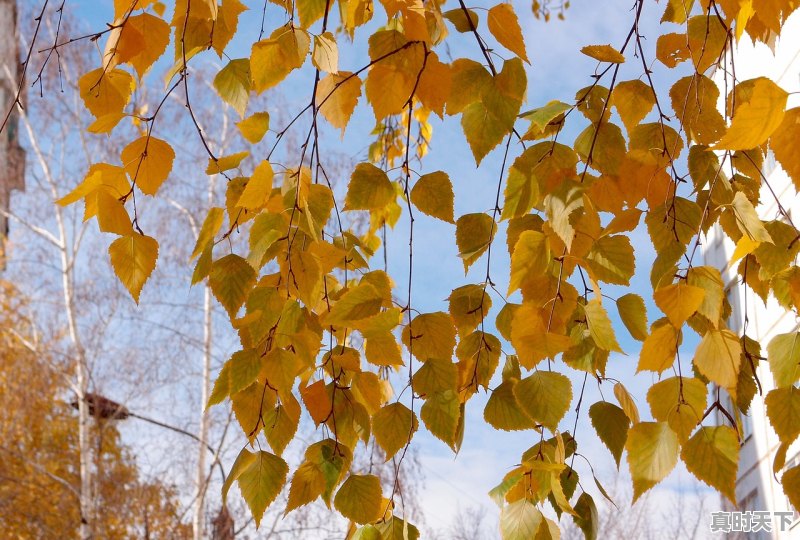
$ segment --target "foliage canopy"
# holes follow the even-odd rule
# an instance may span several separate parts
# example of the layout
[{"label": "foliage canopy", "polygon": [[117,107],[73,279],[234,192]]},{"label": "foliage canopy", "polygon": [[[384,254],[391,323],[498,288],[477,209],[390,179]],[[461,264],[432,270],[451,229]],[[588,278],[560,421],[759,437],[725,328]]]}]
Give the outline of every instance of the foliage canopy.
[{"label": "foliage canopy", "polygon": [[[153,0],[115,0],[115,22],[91,38],[105,43],[98,68],[80,77],[80,97],[96,119],[87,130],[112,136],[122,120],[131,120],[139,133],[133,140],[120,140],[120,161],[93,164],[83,181],[58,204],[86,203],[86,219],[96,217],[99,229],[116,236],[108,251],[114,271],[136,301],[158,261],[158,240],[143,230],[139,214],[170,176],[176,149],[158,115],[169,96],[181,93],[208,158],[204,171],[228,179],[225,205],[209,209],[193,252],[194,284],[206,280],[242,341],[220,372],[208,406],[229,400],[251,449],[243,447],[223,491],[236,481],[257,522],[287,480],[291,483],[287,512],[321,497],[351,522],[350,538],[414,538],[418,534],[397,506],[399,487],[349,470],[359,441],[374,439],[399,466],[417,431],[423,427],[457,452],[463,442],[465,409],[478,391],[491,392],[483,416],[494,429],[537,431],[539,442],[508,463],[518,463],[490,494],[502,508],[500,528],[505,540],[558,537],[557,525],[539,510],[548,500],[558,514],[571,513],[588,537],[597,534],[593,496],[580,492],[573,465],[581,444],[564,428],[571,405],[591,424],[618,464],[626,451],[636,499],[664,479],[681,459],[695,476],[733,500],[738,457],[739,416],[747,412],[758,386],[755,370],[765,349],[776,387],[766,395],[767,413],[785,450],[800,433],[796,332],[761,344],[727,326],[731,310],[720,269],[698,263],[700,242],[713,226],[734,242],[739,275],[764,301],[771,293],[788,311],[800,308],[797,229],[778,199],[779,216],[767,222],[759,217],[761,166],[769,150],[800,188],[799,109],[786,110],[788,93],[768,78],[736,80],[731,51],[740,38],[770,43],[799,4],[792,0],[668,0],[654,58],[648,57],[639,25],[645,0],[636,0],[620,46],[590,45],[581,51],[599,63],[590,85],[578,91],[574,100],[553,101],[524,112],[529,47],[513,4],[501,3],[486,9],[419,0],[382,0],[380,13],[371,0],[276,0],[264,13],[282,13],[280,24],[267,17],[248,57],[229,59],[225,53],[247,8],[238,0],[178,0],[170,7]],[[503,152],[492,209],[454,215],[460,184],[448,171],[425,171],[424,162],[436,117],[458,116],[477,167],[492,151]],[[446,283],[444,310],[419,314],[412,294],[415,230],[425,223],[420,213],[450,224],[464,271],[483,260],[486,278],[468,284]],[[207,143],[191,108],[190,69],[194,57],[214,53],[225,63],[212,80],[219,97],[243,118],[237,125],[247,151],[218,156]],[[344,197],[334,191],[326,166],[325,135],[336,129],[347,139],[361,140],[349,123],[358,107],[371,107],[376,123],[366,160],[353,167]],[[643,343],[637,370],[666,376],[647,391],[652,421],[639,411],[626,387],[605,375],[612,352],[621,352],[620,331]],[[265,111],[251,111],[250,97],[287,84],[294,72],[309,74],[308,104],[277,131]],[[602,292],[607,285],[629,286],[638,261],[631,237],[642,221],[657,254],[651,270],[652,300],[664,316],[650,322],[641,290],[614,299]],[[390,275],[377,262],[387,228],[408,220],[408,276]],[[291,471],[281,455],[295,432],[303,409],[322,427],[320,440],[309,445],[301,466]],[[133,96],[154,63],[166,54],[171,64],[164,94],[147,108]],[[579,372],[613,388],[616,403],[604,400],[581,408],[583,393],[565,374]],[[292,128],[300,133],[299,156],[284,164],[273,154]],[[511,263],[506,277],[492,276],[491,258],[504,236]],[[699,342],[688,372],[677,351],[687,332],[697,333]],[[469,41],[468,55],[446,63],[444,49],[462,33]],[[666,92],[653,84],[654,69],[674,69],[683,74]],[[790,488],[798,468],[787,470],[787,495],[798,507],[800,492]],[[573,143],[562,140],[566,124],[584,127]],[[369,225],[354,228],[347,215],[366,215]],[[533,2],[534,15],[547,15],[548,6]],[[711,387],[724,389],[732,398],[730,405]],[[611,325],[615,310],[625,329]],[[263,435],[269,450],[254,442]]]}]

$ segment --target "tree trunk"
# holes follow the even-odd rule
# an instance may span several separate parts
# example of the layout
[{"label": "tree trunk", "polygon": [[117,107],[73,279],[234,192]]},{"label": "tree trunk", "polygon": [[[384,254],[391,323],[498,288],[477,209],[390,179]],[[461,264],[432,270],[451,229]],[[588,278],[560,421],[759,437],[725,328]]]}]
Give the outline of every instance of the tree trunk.
[{"label": "tree trunk", "polygon": [[[4,36],[0,41],[0,124],[4,121],[17,96],[17,83],[20,77],[19,44],[16,20],[17,10],[16,0],[0,0],[0,36]],[[0,170],[0,211],[8,211],[11,191],[24,188],[24,154],[18,142],[17,111],[13,109],[0,135],[0,162],[3,166]],[[5,243],[8,232],[8,221],[6,215],[0,212],[0,271],[5,267]],[[14,77],[7,77],[5,67]],[[10,40],[7,36],[14,36]]]}]

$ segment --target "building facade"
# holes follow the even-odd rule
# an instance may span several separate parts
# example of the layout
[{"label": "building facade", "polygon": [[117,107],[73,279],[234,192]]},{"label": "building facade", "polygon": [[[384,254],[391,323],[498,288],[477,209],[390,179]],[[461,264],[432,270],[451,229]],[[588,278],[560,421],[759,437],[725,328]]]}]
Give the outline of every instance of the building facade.
[{"label": "building facade", "polygon": [[[756,372],[761,384],[761,395],[754,398],[748,415],[741,418],[742,441],[736,487],[737,508],[727,508],[732,511],[745,512],[769,511],[773,517],[771,530],[731,532],[730,536],[735,538],[770,539],[800,539],[800,513],[790,505],[778,480],[784,470],[800,463],[800,442],[795,442],[787,451],[786,464],[777,474],[773,474],[773,462],[780,443],[766,416],[764,397],[774,387],[773,376],[766,361],[761,361]],[[788,312],[771,296],[765,304],[753,291],[743,287],[737,269],[739,263],[729,264],[735,246],[715,225],[705,239],[704,254],[706,264],[720,268],[732,308],[729,324],[733,330],[740,332],[746,328],[748,335],[758,340],[762,346],[762,356],[766,356],[766,346],[775,335],[797,331],[800,322],[793,312]],[[793,93],[789,98],[788,107],[800,107],[800,36],[800,12],[795,12],[786,22],[780,39],[774,42],[774,51],[764,44],[753,45],[747,36],[743,36],[732,55],[737,80],[741,81],[763,76],[771,79],[788,92]],[[791,180],[771,155],[767,155],[762,169],[766,182],[762,183],[760,203],[757,210],[763,220],[781,219],[778,201],[796,224],[800,218],[800,199]]]}]

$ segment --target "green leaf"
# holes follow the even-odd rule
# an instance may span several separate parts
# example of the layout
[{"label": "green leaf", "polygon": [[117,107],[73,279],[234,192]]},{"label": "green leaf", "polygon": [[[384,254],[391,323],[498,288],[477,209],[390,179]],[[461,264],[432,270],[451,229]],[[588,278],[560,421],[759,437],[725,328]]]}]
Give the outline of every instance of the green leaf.
[{"label": "green leaf", "polygon": [[449,223],[454,223],[454,196],[452,184],[448,175],[441,171],[424,174],[417,181],[411,191],[410,196],[411,201],[419,210],[428,215]]},{"label": "green leaf", "polygon": [[241,256],[230,254],[212,263],[209,279],[209,286],[213,294],[226,310],[231,318],[234,318],[239,309],[243,304],[256,281],[256,272]]},{"label": "green leaf", "polygon": [[379,478],[374,475],[357,475],[353,474],[348,477],[339,489],[334,500],[334,505],[341,513],[345,517],[357,523],[362,524],[370,523],[378,520],[382,514],[382,492]]},{"label": "green leaf", "polygon": [[385,172],[370,163],[359,163],[352,174],[345,199],[344,210],[379,210],[384,208],[395,199],[396,194],[391,182]]},{"label": "green leaf", "polygon": [[118,238],[109,247],[109,252],[111,263],[115,273],[122,283],[128,290],[136,303],[138,303],[141,289],[155,268],[158,255],[158,243],[154,238],[144,235],[134,233]]},{"label": "green leaf", "polygon": [[397,402],[383,406],[373,417],[373,433],[376,441],[384,451],[387,461],[409,442],[418,428],[417,416],[407,407],[401,403]]},{"label": "green leaf", "polygon": [[583,532],[586,540],[596,540],[599,528],[599,516],[596,506],[592,497],[586,493],[584,491],[579,497],[575,507],[575,511],[576,515],[573,516],[574,521]]},{"label": "green leaf", "polygon": [[738,438],[734,429],[727,426],[716,426],[712,427],[703,427],[683,446],[681,457],[689,471],[700,480],[712,487],[727,497],[732,504],[736,505],[736,498],[735,489],[740,449]]},{"label": "green leaf", "polygon": [[572,388],[570,380],[565,376],[556,372],[538,371],[519,381],[514,388],[514,394],[523,411],[529,415],[531,419],[543,425],[552,431],[555,431],[568,410],[572,399]]},{"label": "green leaf", "polygon": [[634,502],[645,492],[657,484],[669,474],[677,463],[679,446],[678,437],[666,422],[641,422],[633,426],[629,432],[626,447],[630,472],[633,481],[634,495]]},{"label": "green leaf", "polygon": [[792,386],[800,377],[800,344],[798,340],[800,333],[796,332],[785,334],[779,334],[772,338],[767,347],[767,354],[770,368],[773,375],[776,387],[780,388]]},{"label": "green leaf", "polygon": [[604,401],[600,401],[592,405],[589,409],[589,416],[592,424],[601,440],[609,450],[614,458],[618,468],[625,445],[630,424],[630,420],[625,413],[620,407]]},{"label": "green leaf", "polygon": [[500,520],[500,525],[501,535],[503,540],[529,540],[535,537],[543,520],[543,516],[534,503],[525,498],[506,505],[501,511]]}]

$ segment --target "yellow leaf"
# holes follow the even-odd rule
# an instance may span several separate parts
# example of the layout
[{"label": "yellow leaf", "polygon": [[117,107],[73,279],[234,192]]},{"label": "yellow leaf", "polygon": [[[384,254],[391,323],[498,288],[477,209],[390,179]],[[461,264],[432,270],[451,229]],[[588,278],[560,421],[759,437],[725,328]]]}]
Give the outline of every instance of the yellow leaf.
[{"label": "yellow leaf", "polygon": [[211,175],[218,174],[225,171],[239,167],[241,161],[249,155],[249,151],[244,151],[215,159],[210,157],[205,171],[207,175]]},{"label": "yellow leaf", "polygon": [[272,191],[274,174],[271,165],[268,161],[262,161],[254,170],[237,202],[237,206],[252,209],[258,208],[265,205]]},{"label": "yellow leaf", "polygon": [[128,290],[136,303],[138,303],[140,293],[143,286],[155,268],[158,255],[158,244],[155,238],[135,233],[118,238],[108,247],[112,266],[116,275]]},{"label": "yellow leaf", "polygon": [[331,310],[322,317],[320,322],[326,325],[350,326],[357,321],[371,317],[378,313],[383,303],[383,298],[374,286],[368,283],[362,283],[349,290],[333,304]]},{"label": "yellow leaf", "polygon": [[403,329],[402,336],[402,341],[413,355],[422,361],[432,358],[446,359],[452,357],[456,342],[456,330],[449,315],[443,312],[421,314],[415,317],[408,326]]},{"label": "yellow leaf", "polygon": [[516,243],[511,259],[510,279],[508,293],[509,295],[521,287],[532,278],[537,278],[545,273],[549,265],[551,256],[546,238],[542,233],[535,231],[523,231]]},{"label": "yellow leaf", "polygon": [[630,424],[630,420],[622,409],[610,403],[604,401],[600,401],[592,405],[589,409],[589,416],[592,424],[601,440],[609,450],[614,458],[618,468],[625,445]]},{"label": "yellow leaf", "polygon": [[215,14],[214,18],[213,29],[211,36],[211,46],[222,59],[226,47],[233,38],[236,33],[240,14],[249,9],[238,0],[222,0],[221,5],[217,7],[217,0],[206,0],[206,1]]},{"label": "yellow leaf", "polygon": [[338,49],[335,38],[329,31],[314,37],[314,47],[312,55],[312,62],[315,67],[321,71],[329,73],[338,73]]},{"label": "yellow leaf", "polygon": [[538,537],[537,532],[540,528],[544,519],[542,514],[535,504],[526,498],[524,498],[506,505],[502,508],[500,518],[500,529],[503,540],[530,540]]},{"label": "yellow leaf", "polygon": [[302,67],[310,47],[310,39],[308,33],[304,30],[285,25],[275,30],[269,39],[256,42],[252,47],[250,62],[250,68],[253,89],[259,94],[266,90],[275,86],[279,83],[293,70]]},{"label": "yellow leaf", "polygon": [[[524,97],[527,84],[526,74],[521,60],[516,57],[505,62],[502,70],[497,76],[490,79],[490,84],[485,85],[478,99],[467,105],[462,114],[461,125],[477,164],[511,132]],[[449,101],[447,112],[451,112]],[[454,96],[460,92],[451,92]],[[453,80],[454,87],[459,88]]]},{"label": "yellow leaf", "polygon": [[726,388],[736,387],[740,366],[742,351],[739,339],[734,333],[726,329],[711,329],[704,336],[697,348],[694,359],[694,363],[700,373],[712,381]]},{"label": "yellow leaf", "polygon": [[[332,7],[324,0],[299,0],[295,3],[302,28],[308,28],[315,22],[325,15],[326,8],[330,9]],[[291,10],[294,6],[287,8]]]},{"label": "yellow leaf", "polygon": [[644,301],[641,296],[631,293],[629,293],[617,299],[616,303],[621,320],[633,338],[643,342],[646,338],[648,333],[647,328],[647,316]]},{"label": "yellow leaf", "polygon": [[615,383],[614,390],[614,394],[623,410],[634,425],[640,422],[638,410],[632,396],[630,394],[621,383]]},{"label": "yellow leaf", "polygon": [[[223,495],[227,494],[228,489],[233,480],[237,481],[243,498],[251,511],[258,527],[266,509],[272,501],[276,498],[284,484],[288,471],[288,466],[284,460],[266,451],[251,453],[245,448],[235,462],[226,481],[227,488],[223,486]],[[242,455],[250,455],[243,459]]]},{"label": "yellow leaf", "polygon": [[552,358],[570,348],[573,344],[568,336],[546,331],[545,325],[537,308],[529,304],[525,303],[514,312],[511,333],[511,341],[517,353],[521,366],[531,369],[542,360],[546,358]]},{"label": "yellow leaf", "polygon": [[735,195],[731,206],[736,218],[736,223],[741,232],[749,238],[753,242],[764,242],[773,243],[772,238],[764,226],[763,222],[759,218],[753,205],[742,191],[738,191]]},{"label": "yellow leaf", "polygon": [[212,263],[209,279],[209,285],[212,292],[226,310],[231,318],[234,318],[239,309],[246,299],[256,280],[256,273],[246,260],[236,254],[230,254]]},{"label": "yellow leaf", "polygon": [[371,163],[359,163],[356,167],[349,182],[346,196],[344,210],[366,210],[370,211],[383,209],[396,198],[396,193],[386,173]]},{"label": "yellow leaf", "polygon": [[497,429],[506,431],[534,429],[535,423],[530,417],[523,413],[517,400],[514,394],[514,388],[518,381],[514,378],[503,382],[492,391],[484,410],[484,418],[487,423]]},{"label": "yellow leaf", "polygon": [[411,201],[419,210],[428,215],[450,223],[454,223],[454,196],[452,184],[448,175],[441,170],[421,176],[414,185],[410,194]]},{"label": "yellow leaf", "polygon": [[667,476],[677,464],[679,447],[678,438],[666,422],[641,422],[633,426],[629,431],[626,445],[630,473],[632,478],[634,491],[634,502],[645,492],[657,484]]},{"label": "yellow leaf", "polygon": [[633,249],[630,243],[630,239],[625,235],[615,235],[613,236],[605,236],[594,242],[590,251],[586,257],[590,272],[595,280],[604,281],[608,283],[622,285],[629,285],[630,279],[633,275],[635,270],[635,259]]},{"label": "yellow leaf", "polygon": [[456,391],[449,389],[428,395],[420,411],[420,416],[426,427],[430,433],[447,444],[455,450],[458,446],[457,437],[458,426],[461,415],[459,397]]},{"label": "yellow leaf", "polygon": [[236,123],[236,125],[243,137],[250,143],[255,144],[262,140],[269,128],[270,117],[268,112],[257,112],[245,119]]},{"label": "yellow leaf", "polygon": [[336,74],[332,73],[321,79],[318,85],[316,95],[316,102],[322,116],[333,126],[344,131],[356,107],[358,100],[361,95],[361,78],[350,72],[342,71]]},{"label": "yellow leaf", "polygon": [[601,349],[611,351],[622,352],[617,341],[608,315],[599,298],[594,298],[585,305],[584,309],[590,334],[596,345]]},{"label": "yellow leaf", "polygon": [[618,83],[613,90],[611,97],[611,102],[617,110],[628,133],[643,120],[652,109],[655,104],[655,96],[652,90],[648,84],[638,79]]},{"label": "yellow leaf", "polygon": [[792,385],[791,387],[774,389],[767,394],[765,400],[767,416],[780,441],[785,444],[791,444],[797,437],[800,433],[800,391]]},{"label": "yellow leaf", "polygon": [[79,93],[87,109],[97,118],[112,114],[120,114],[129,101],[135,85],[133,77],[128,73],[119,69],[113,69],[107,72],[102,68],[98,68],[81,76],[78,82]]},{"label": "yellow leaf", "polygon": [[107,192],[98,190],[96,194],[98,207],[98,221],[99,229],[104,232],[109,232],[124,236],[125,235],[133,234],[132,224],[129,216],[122,203],[118,199]]},{"label": "yellow leaf", "polygon": [[459,252],[459,256],[462,260],[466,274],[469,267],[487,250],[495,232],[496,226],[491,216],[484,213],[473,213],[461,216],[456,223],[456,242]]},{"label": "yellow leaf", "polygon": [[452,89],[452,74],[450,65],[440,62],[436,53],[431,52],[428,56],[425,66],[420,78],[416,93],[417,98],[422,102],[424,106],[436,113],[440,118],[443,117],[446,103],[450,97]]},{"label": "yellow leaf", "polygon": [[743,82],[736,86],[748,85],[749,98],[742,102],[737,101],[736,108],[731,124],[726,133],[714,147],[718,150],[747,150],[763,144],[782,122],[788,96],[787,92],[767,78],[761,77],[756,79]]},{"label": "yellow leaf", "polygon": [[719,90],[715,82],[706,76],[697,74],[679,79],[669,90],[673,108],[679,121],[688,135],[690,140],[700,144],[711,144],[718,140],[726,129],[726,123],[717,108]]},{"label": "yellow leaf", "polygon": [[678,283],[662,287],[655,291],[654,296],[655,303],[665,314],[675,328],[680,329],[685,322],[702,304],[706,293],[703,289],[682,283]]},{"label": "yellow leaf", "polygon": [[449,304],[449,312],[454,321],[459,334],[463,336],[469,333],[475,329],[487,315],[492,305],[491,297],[486,293],[485,288],[478,285],[466,285],[453,290],[448,298]]},{"label": "yellow leaf", "polygon": [[592,45],[590,46],[586,46],[581,49],[581,52],[586,55],[601,62],[620,63],[625,63],[625,57],[618,51],[610,45]]},{"label": "yellow leaf", "polygon": [[107,69],[113,68],[119,63],[130,63],[136,71],[140,80],[148,70],[164,53],[170,40],[170,32],[169,25],[159,17],[147,13],[143,13],[128,18],[124,25],[116,28],[110,32],[104,55],[104,60],[107,64]]},{"label": "yellow leaf", "polygon": [[790,333],[777,335],[771,339],[767,347],[767,355],[771,371],[777,388],[789,387],[794,385],[800,377],[800,343],[798,340],[800,333],[794,332]]},{"label": "yellow leaf", "polygon": [[292,510],[316,500],[324,491],[326,485],[324,475],[319,465],[312,462],[304,462],[296,471],[292,479],[288,497],[287,506],[285,512],[287,515]]},{"label": "yellow leaf", "polygon": [[660,373],[672,366],[674,362],[678,346],[679,334],[677,329],[669,324],[662,324],[653,330],[653,332],[645,339],[641,350],[639,363],[637,368],[637,372],[646,370]]},{"label": "yellow leaf", "polygon": [[175,154],[171,146],[164,141],[157,138],[144,136],[128,144],[121,152],[121,159],[126,173],[145,195],[154,195],[170,174]]},{"label": "yellow leaf", "polygon": [[793,508],[800,506],[800,466],[795,466],[785,472],[784,473],[781,478],[781,482],[784,492]]},{"label": "yellow leaf", "polygon": [[461,8],[456,8],[443,13],[443,16],[451,22],[458,32],[465,33],[478,28],[479,18],[476,12],[470,9],[465,10]]},{"label": "yellow leaf", "polygon": [[194,248],[190,258],[193,259],[202,253],[207,246],[213,242],[213,239],[221,227],[224,217],[224,210],[218,207],[214,207],[209,210],[200,231]]},{"label": "yellow leaf", "polygon": [[660,22],[671,22],[679,24],[685,23],[691,12],[694,0],[668,0],[668,2]]},{"label": "yellow leaf", "polygon": [[373,34],[369,39],[369,53],[372,60],[387,56],[372,66],[366,79],[365,90],[368,100],[372,106],[376,120],[380,121],[388,115],[401,113],[407,105],[412,96],[423,66],[424,50],[421,43],[410,44],[397,30],[385,30]]},{"label": "yellow leaf", "polygon": [[725,495],[732,504],[737,504],[735,492],[740,446],[736,432],[733,428],[726,426],[716,426],[712,427],[703,427],[683,446],[681,457],[689,471],[700,480]]},{"label": "yellow leaf", "polygon": [[103,191],[118,199],[128,194],[130,190],[130,185],[122,168],[104,163],[96,163],[91,165],[84,179],[73,191],[56,201],[61,206],[72,204],[83,198],[87,198],[87,210],[83,219],[86,220],[94,216],[97,211],[89,211],[88,204],[90,195],[99,191]]},{"label": "yellow leaf", "polygon": [[371,523],[378,520],[381,516],[383,511],[382,504],[382,493],[380,479],[374,475],[359,475],[351,474],[340,487],[335,497],[334,502],[335,507],[345,517],[359,524]]},{"label": "yellow leaf", "polygon": [[501,3],[491,8],[488,13],[487,21],[489,30],[498,42],[506,48],[514,53],[524,61],[529,63],[526,52],[522,31],[516,14],[511,4]]},{"label": "yellow leaf", "polygon": [[692,267],[687,273],[687,284],[701,288],[705,291],[703,302],[697,310],[697,313],[705,317],[714,327],[718,326],[722,314],[723,304],[723,300],[725,296],[724,286],[719,269],[709,266],[700,266],[698,267]]},{"label": "yellow leaf", "polygon": [[777,127],[770,140],[770,148],[774,151],[775,158],[793,181],[796,189],[800,189],[800,153],[797,152],[797,140],[800,140],[800,107],[787,110],[780,125]]},{"label": "yellow leaf", "polygon": [[390,459],[411,440],[418,427],[418,423],[416,415],[402,403],[397,402],[385,406],[373,416],[373,430],[376,442],[381,446],[386,456],[386,462]]},{"label": "yellow leaf", "polygon": [[569,409],[572,397],[572,386],[570,380],[560,373],[547,371],[538,371],[519,381],[513,388],[514,394],[521,408],[531,419],[553,431],[557,429],[559,423],[564,417]]},{"label": "yellow leaf", "polygon": [[240,117],[243,117],[248,103],[251,86],[250,61],[247,58],[231,60],[215,77],[213,81],[213,86],[223,100],[236,110]]},{"label": "yellow leaf", "polygon": [[687,377],[671,377],[653,385],[647,392],[647,398],[654,420],[665,422],[674,430],[682,443],[686,441],[693,430],[700,422],[706,410],[707,392],[706,384],[699,379]]}]

